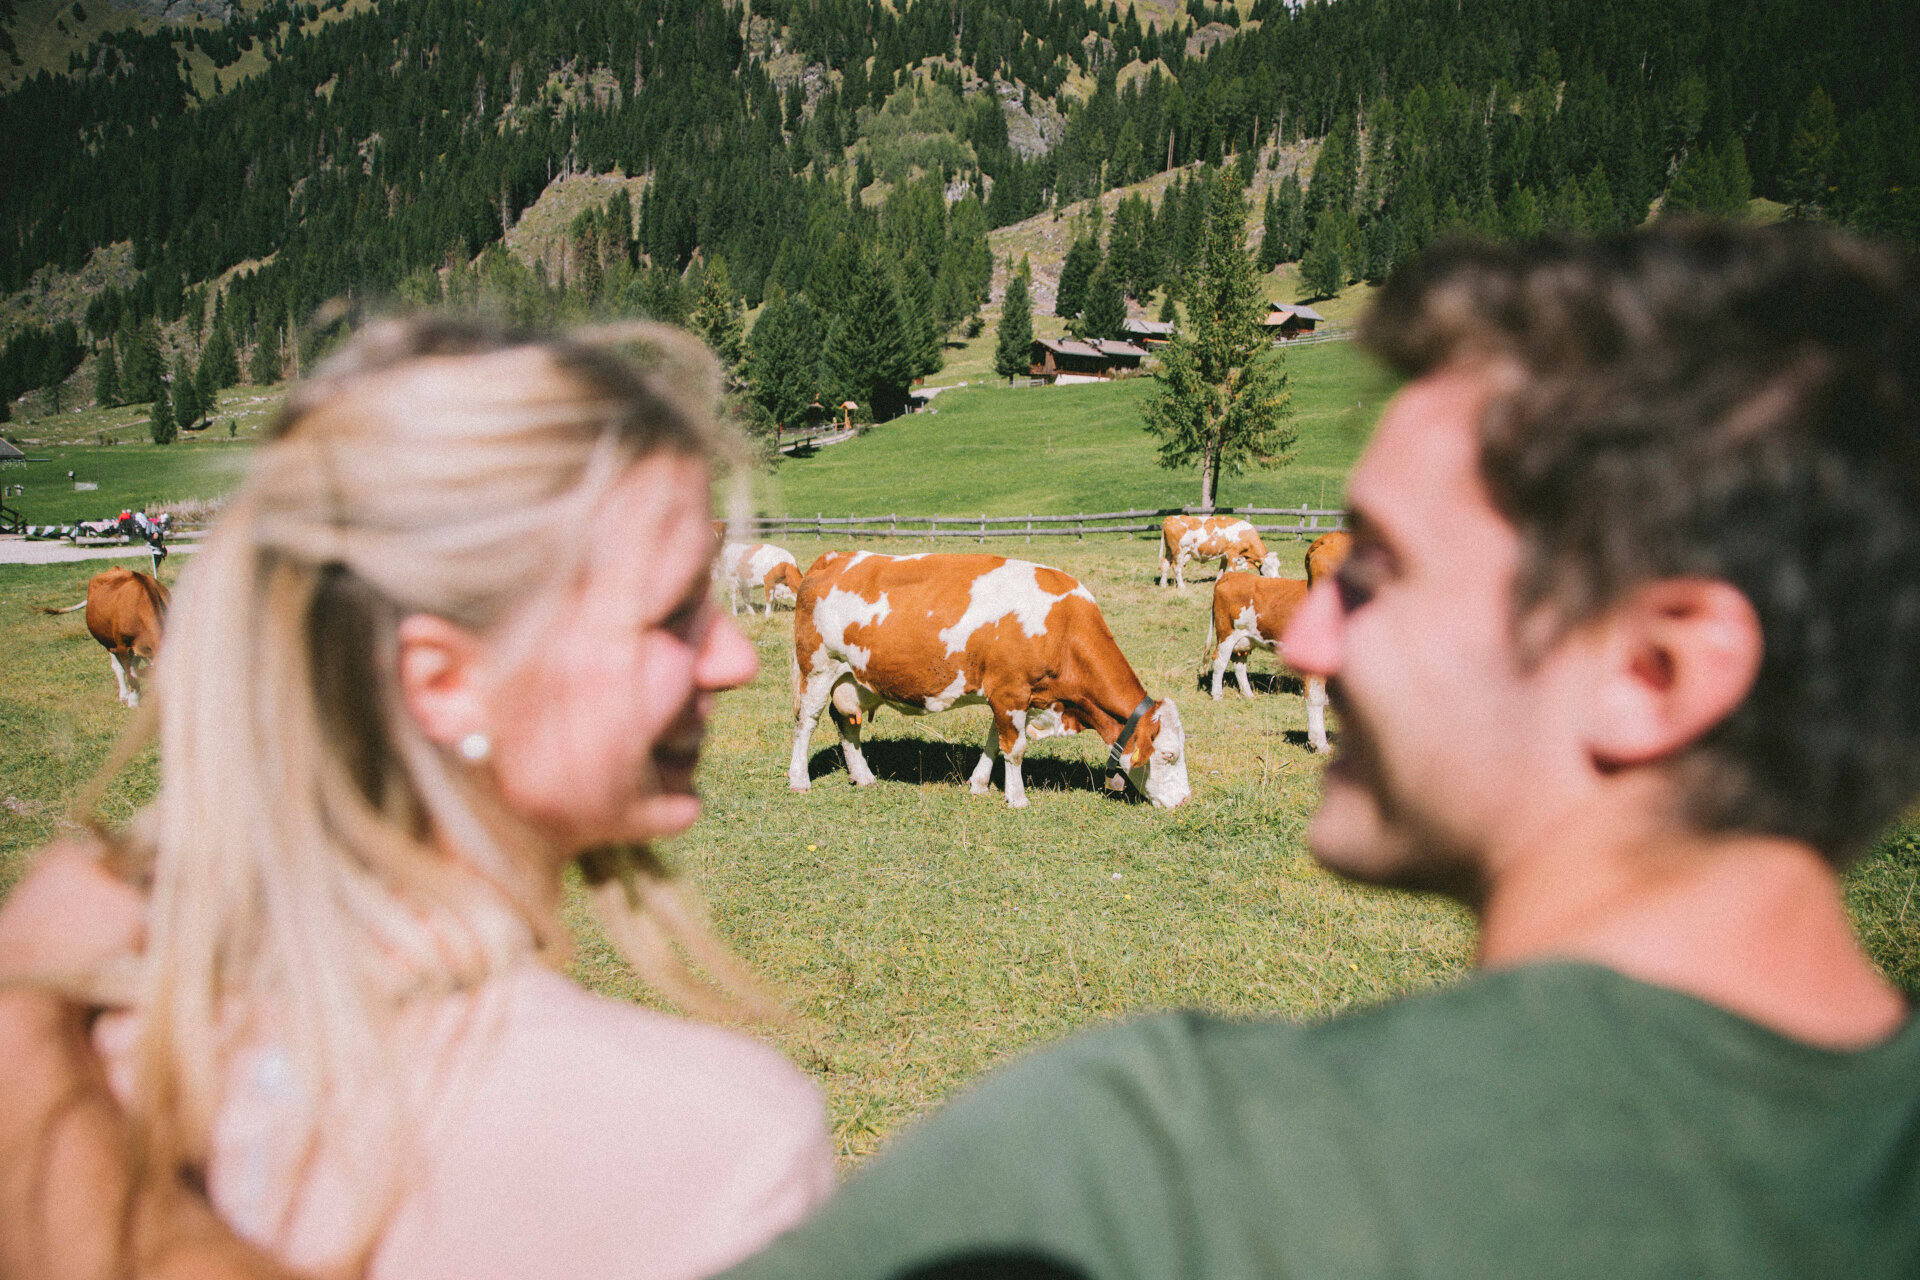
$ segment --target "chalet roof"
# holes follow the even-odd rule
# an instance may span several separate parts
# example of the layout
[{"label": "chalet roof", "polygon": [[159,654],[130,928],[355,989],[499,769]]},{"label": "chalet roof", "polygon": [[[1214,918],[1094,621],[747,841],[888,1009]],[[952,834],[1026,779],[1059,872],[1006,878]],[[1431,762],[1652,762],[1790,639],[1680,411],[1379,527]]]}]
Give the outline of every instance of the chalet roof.
[{"label": "chalet roof", "polygon": [[1270,323],[1292,316],[1317,322],[1324,321],[1326,318],[1309,306],[1274,301],[1270,303],[1270,313],[1268,319]]},{"label": "chalet roof", "polygon": [[1129,318],[1124,326],[1127,333],[1133,336],[1170,338],[1174,334],[1175,326],[1172,322],[1168,322]]},{"label": "chalet roof", "polygon": [[18,448],[4,438],[0,438],[0,460],[12,461],[25,459],[25,454]]},{"label": "chalet roof", "polygon": [[1035,338],[1034,344],[1060,355],[1068,355],[1090,359],[1133,358],[1144,359],[1149,353],[1142,348],[1124,341],[1095,339],[1053,339]]}]

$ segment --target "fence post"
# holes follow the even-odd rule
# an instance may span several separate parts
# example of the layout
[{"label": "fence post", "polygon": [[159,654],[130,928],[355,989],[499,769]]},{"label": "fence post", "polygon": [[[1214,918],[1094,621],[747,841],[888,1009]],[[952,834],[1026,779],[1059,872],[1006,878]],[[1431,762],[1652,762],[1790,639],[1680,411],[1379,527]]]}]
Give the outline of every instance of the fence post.
[{"label": "fence post", "polygon": [[889,522],[889,538],[897,536],[897,513],[890,513]]},{"label": "fence post", "polygon": [[819,540],[824,540],[824,512],[816,512],[816,538]]},{"label": "fence post", "polygon": [[977,540],[978,544],[984,544],[986,529],[986,514],[981,512],[979,536]]},{"label": "fence post", "polygon": [[1085,512],[1080,512],[1077,521],[1077,540],[1084,541],[1085,531],[1084,521],[1085,517]]},{"label": "fence post", "polygon": [[937,537],[938,525],[937,517],[929,517],[929,546],[932,546],[934,538]]},{"label": "fence post", "polygon": [[1033,529],[1033,516],[1030,512],[1027,519],[1026,534],[1026,540],[1027,544],[1031,544]]}]

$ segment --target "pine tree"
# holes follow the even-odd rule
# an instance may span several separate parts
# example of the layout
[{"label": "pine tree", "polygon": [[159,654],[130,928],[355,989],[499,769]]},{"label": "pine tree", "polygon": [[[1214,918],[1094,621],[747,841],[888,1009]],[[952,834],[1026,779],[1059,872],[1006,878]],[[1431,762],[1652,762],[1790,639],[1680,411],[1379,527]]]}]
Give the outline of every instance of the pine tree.
[{"label": "pine tree", "polygon": [[1163,323],[1178,324],[1179,316],[1177,301],[1174,288],[1169,284],[1164,293],[1161,306],[1158,313],[1158,320]]},{"label": "pine tree", "polygon": [[716,256],[706,270],[698,301],[689,320],[690,327],[702,338],[718,360],[730,382],[737,382],[739,371],[745,357],[745,330],[744,307],[733,293],[725,258]]},{"label": "pine tree", "polygon": [[150,432],[153,443],[161,445],[172,444],[177,437],[177,428],[168,397],[163,385],[153,400],[150,418]]},{"label": "pine tree", "polygon": [[161,360],[157,330],[150,318],[129,331],[123,331],[124,360],[121,371],[121,396],[125,403],[139,403],[155,399],[161,388]]},{"label": "pine tree", "polygon": [[1210,511],[1217,500],[1221,471],[1240,472],[1249,463],[1271,468],[1287,461],[1298,433],[1285,419],[1289,392],[1262,325],[1261,295],[1255,262],[1243,247],[1247,207],[1233,169],[1215,176],[1204,242],[1188,290],[1187,330],[1170,342],[1155,377],[1157,390],[1144,407],[1144,428],[1159,439],[1159,463],[1166,468],[1199,465],[1201,476],[1200,507]]},{"label": "pine tree", "polygon": [[860,254],[851,277],[850,287],[829,330],[823,353],[823,365],[836,400],[853,400],[876,423],[898,415],[906,405],[913,361],[905,313],[888,264],[875,246]]},{"label": "pine tree", "polygon": [[192,430],[204,415],[206,411],[198,397],[190,364],[183,352],[176,355],[169,394],[172,416],[177,427],[183,430]]},{"label": "pine tree", "polygon": [[771,289],[746,341],[746,375],[752,401],[765,418],[782,429],[802,423],[819,390],[820,340],[818,316],[804,295],[790,296],[777,284]]},{"label": "pine tree", "polygon": [[119,376],[116,358],[112,344],[103,344],[98,350],[94,372],[94,394],[97,407],[105,408],[117,406],[120,402]]},{"label": "pine tree", "polygon": [[254,385],[263,387],[281,381],[283,360],[279,333],[276,327],[269,323],[262,323],[259,328],[259,336],[248,365],[248,380]]},{"label": "pine tree", "polygon": [[1088,286],[1083,319],[1078,330],[1081,336],[1102,339],[1118,339],[1123,337],[1127,317],[1125,299],[1118,274],[1109,262],[1101,265],[1095,272]]},{"label": "pine tree", "polygon": [[215,322],[201,357],[196,379],[198,392],[206,403],[213,404],[218,392],[238,384],[240,372],[236,348],[224,309],[217,308]]},{"label": "pine tree", "polygon": [[1324,214],[1316,222],[1311,245],[1301,261],[1300,272],[1302,282],[1316,298],[1332,297],[1339,292],[1345,273],[1340,251],[1339,217]]},{"label": "pine tree", "polygon": [[1098,242],[1082,236],[1076,239],[1067,254],[1063,264],[1056,293],[1055,315],[1067,318],[1078,316],[1085,306],[1087,285],[1102,260]]},{"label": "pine tree", "polygon": [[1839,136],[1835,105],[1822,87],[1817,86],[1809,93],[1796,118],[1788,148],[1786,186],[1791,198],[1790,216],[1801,218],[1813,216],[1824,204],[1827,197],[1828,171]]},{"label": "pine tree", "polygon": [[1031,345],[1033,340],[1031,316],[1031,300],[1026,280],[1018,270],[1010,273],[999,318],[994,361],[995,373],[1010,380],[1028,375],[1031,367]]}]

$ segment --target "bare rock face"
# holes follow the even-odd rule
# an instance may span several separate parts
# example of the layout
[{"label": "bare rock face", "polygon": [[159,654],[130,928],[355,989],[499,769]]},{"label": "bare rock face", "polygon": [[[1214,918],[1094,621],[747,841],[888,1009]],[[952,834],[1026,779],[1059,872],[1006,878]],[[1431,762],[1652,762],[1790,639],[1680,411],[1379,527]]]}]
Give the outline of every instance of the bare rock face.
[{"label": "bare rock face", "polygon": [[110,0],[109,8],[175,23],[183,23],[197,19],[229,22],[238,14],[232,0]]},{"label": "bare rock face", "polygon": [[1063,139],[1066,131],[1066,117],[1050,102],[1036,96],[1031,98],[1031,113],[1023,104],[1022,88],[1019,84],[1000,82],[996,87],[1007,122],[1009,146],[1014,153],[1024,159],[1032,159],[1046,154]]}]

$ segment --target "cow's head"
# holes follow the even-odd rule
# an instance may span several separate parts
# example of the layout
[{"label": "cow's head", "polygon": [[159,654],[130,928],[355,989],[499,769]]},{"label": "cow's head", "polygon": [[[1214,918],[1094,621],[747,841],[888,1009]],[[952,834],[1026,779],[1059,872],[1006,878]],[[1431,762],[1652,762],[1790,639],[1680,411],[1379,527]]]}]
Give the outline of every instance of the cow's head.
[{"label": "cow's head", "polygon": [[1127,778],[1135,790],[1144,795],[1157,807],[1172,808],[1184,802],[1191,794],[1185,757],[1184,732],[1176,706],[1170,699],[1162,699],[1143,720],[1136,736],[1135,750],[1129,754]]},{"label": "cow's head", "polygon": [[1262,560],[1259,567],[1260,576],[1270,578],[1280,578],[1280,557],[1278,551],[1269,551]]},{"label": "cow's head", "polygon": [[800,588],[802,577],[796,565],[784,563],[778,566],[768,586],[771,598],[783,604],[797,605],[797,594]]}]

